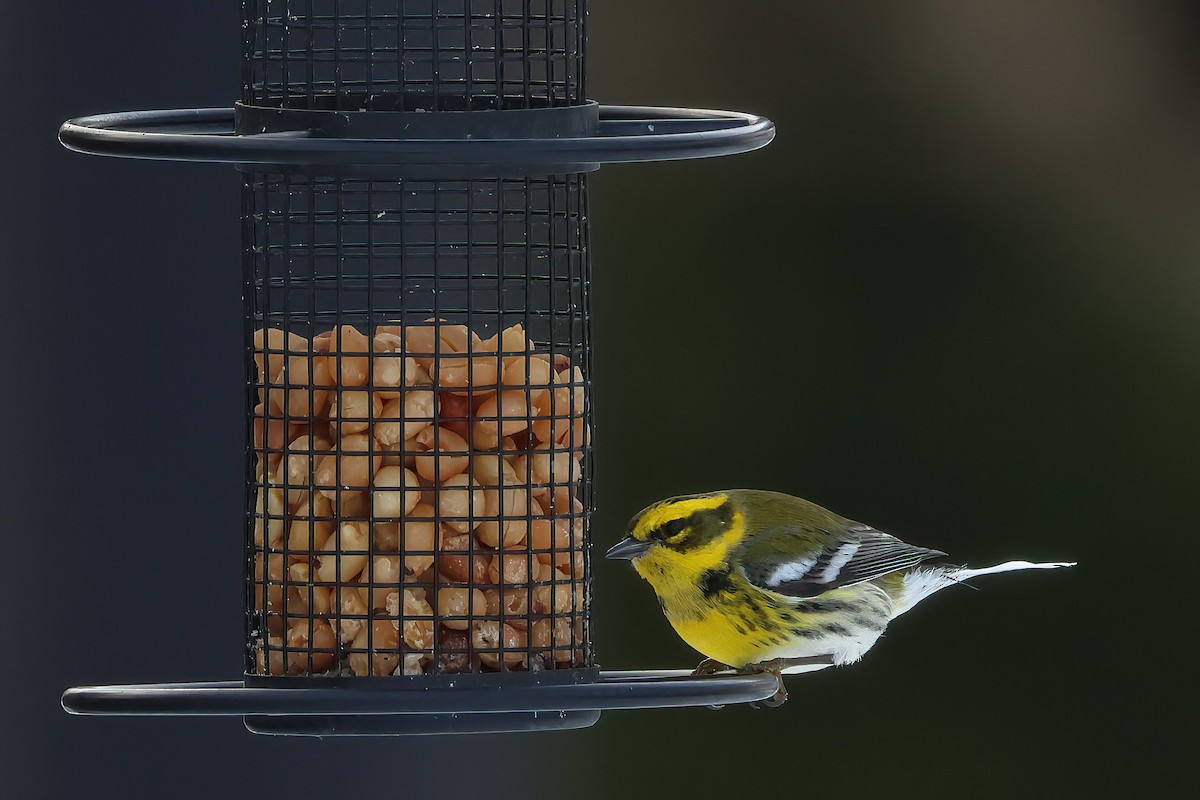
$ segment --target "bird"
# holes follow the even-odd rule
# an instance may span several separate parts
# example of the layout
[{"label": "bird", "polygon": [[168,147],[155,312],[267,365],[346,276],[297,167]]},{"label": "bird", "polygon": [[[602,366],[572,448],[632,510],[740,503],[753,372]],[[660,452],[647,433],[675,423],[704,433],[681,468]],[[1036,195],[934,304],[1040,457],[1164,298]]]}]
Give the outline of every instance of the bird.
[{"label": "bird", "polygon": [[733,670],[744,673],[772,672],[779,678],[777,694],[763,703],[778,706],[788,697],[781,675],[856,663],[876,643],[890,622],[942,588],[993,573],[1074,566],[1076,562],[1011,561],[981,569],[924,563],[947,556],[942,551],[907,544],[901,539],[797,497],[774,491],[736,489],[673,497],[651,505],[634,516],[623,539],[606,552],[607,559],[630,560],[637,573],[651,585],[670,624],[686,643],[706,657],[692,674],[706,675]]}]

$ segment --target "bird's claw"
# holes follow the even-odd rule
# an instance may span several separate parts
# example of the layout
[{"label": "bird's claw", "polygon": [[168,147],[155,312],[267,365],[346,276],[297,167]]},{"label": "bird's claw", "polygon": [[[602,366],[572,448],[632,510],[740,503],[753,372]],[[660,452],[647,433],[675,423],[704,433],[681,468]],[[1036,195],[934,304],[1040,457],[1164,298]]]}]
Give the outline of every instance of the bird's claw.
[{"label": "bird's claw", "polygon": [[[772,696],[749,704],[752,708],[778,708],[787,701],[788,695],[782,675],[783,670],[791,667],[812,665],[831,666],[833,662],[831,656],[815,656],[817,657],[786,658],[746,665],[735,672],[746,675],[769,673],[777,678],[777,690]],[[692,671],[692,676],[707,676],[734,669],[728,665],[711,658],[706,658]],[[717,709],[721,706],[709,706],[709,708]]]},{"label": "bird's claw", "polygon": [[747,674],[760,674],[765,671],[769,671],[773,673],[777,680],[777,689],[775,693],[769,697],[749,704],[751,708],[777,708],[783,705],[787,701],[788,695],[782,676],[778,671],[766,670],[758,670],[754,672],[747,672]]},{"label": "bird's claw", "polygon": [[692,671],[692,677],[696,677],[712,675],[724,671],[732,669],[730,666],[714,659],[710,658],[706,658]]},{"label": "bird's claw", "polygon": [[777,675],[778,681],[778,689],[774,695],[761,701],[764,707],[769,708],[777,708],[783,705],[788,700],[788,694],[783,680],[781,676]]}]

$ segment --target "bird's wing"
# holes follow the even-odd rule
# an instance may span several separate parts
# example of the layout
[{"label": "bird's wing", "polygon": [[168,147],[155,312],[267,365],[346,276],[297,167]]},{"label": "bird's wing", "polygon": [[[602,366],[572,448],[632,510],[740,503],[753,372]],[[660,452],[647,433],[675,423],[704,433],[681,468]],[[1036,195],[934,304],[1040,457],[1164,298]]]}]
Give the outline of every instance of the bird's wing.
[{"label": "bird's wing", "polygon": [[[895,537],[859,523],[851,522],[839,530],[815,532],[811,530],[782,526],[757,533],[743,542],[740,553],[734,554],[748,580],[755,585],[773,592],[797,598],[813,597],[835,588],[856,585],[946,554],[939,551],[910,545]],[[814,532],[821,544],[814,546]]]}]

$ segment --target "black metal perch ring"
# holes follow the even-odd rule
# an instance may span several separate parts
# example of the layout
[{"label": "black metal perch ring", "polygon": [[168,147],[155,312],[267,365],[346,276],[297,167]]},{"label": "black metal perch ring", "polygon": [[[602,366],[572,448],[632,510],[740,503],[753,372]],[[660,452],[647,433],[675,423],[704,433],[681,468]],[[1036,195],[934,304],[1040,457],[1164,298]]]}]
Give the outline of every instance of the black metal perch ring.
[{"label": "black metal perch ring", "polygon": [[[615,163],[702,158],[748,152],[765,146],[774,138],[775,125],[766,118],[737,112],[657,107],[599,106],[594,136],[484,138],[345,138],[321,129],[330,118],[353,121],[343,127],[347,133],[358,127],[353,112],[302,112],[315,122],[312,128],[236,134],[235,119],[239,111],[229,108],[122,112],[77,118],[64,123],[59,134],[61,142],[71,149],[90,154],[137,158],[254,164],[319,165],[351,164],[388,166],[425,165],[583,166]],[[363,112],[363,119],[395,116],[392,126],[400,130],[407,124],[398,118],[405,117],[418,123],[448,114],[460,118],[465,126],[474,115],[546,114],[546,111],[422,112]]]},{"label": "black metal perch ring", "polygon": [[[394,679],[270,679],[253,686],[253,679],[241,681],[95,686],[69,688],[62,697],[63,708],[73,714],[129,716],[245,716],[254,731],[321,735],[419,732],[508,731],[546,728],[554,720],[538,719],[539,714],[561,713],[562,729],[593,725],[601,710],[706,706],[754,702],[773,696],[779,685],[774,674],[726,674],[697,677],[680,670],[601,671],[593,682],[554,683],[558,676],[545,672],[549,683],[498,684],[478,675],[444,676],[440,685],[430,686],[428,675],[419,683]],[[400,720],[370,720],[363,717],[404,717]],[[332,686],[310,688],[323,682]]]},{"label": "black metal perch ring", "polygon": [[[778,688],[778,678],[772,674],[728,674],[694,677],[688,671],[654,670],[646,671],[601,671],[596,682],[518,686],[456,685],[453,679],[440,687],[399,688],[394,678],[362,687],[363,679],[352,679],[354,683],[330,688],[274,688],[247,685],[240,681],[72,687],[63,694],[62,705],[68,712],[86,715],[185,715],[214,716],[332,714],[395,715],[420,714],[471,714],[597,710],[625,710],[652,707],[686,707],[755,702],[772,696]],[[321,679],[309,679],[308,687]]]}]

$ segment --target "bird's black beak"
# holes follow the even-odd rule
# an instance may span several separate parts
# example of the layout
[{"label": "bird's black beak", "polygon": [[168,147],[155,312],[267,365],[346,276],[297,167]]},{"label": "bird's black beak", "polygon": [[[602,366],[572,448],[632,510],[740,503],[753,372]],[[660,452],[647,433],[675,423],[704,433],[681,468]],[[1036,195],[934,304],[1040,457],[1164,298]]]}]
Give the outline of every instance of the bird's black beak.
[{"label": "bird's black beak", "polygon": [[640,541],[628,536],[608,550],[605,557],[609,559],[631,560],[636,558],[644,553],[652,545],[648,542]]}]

